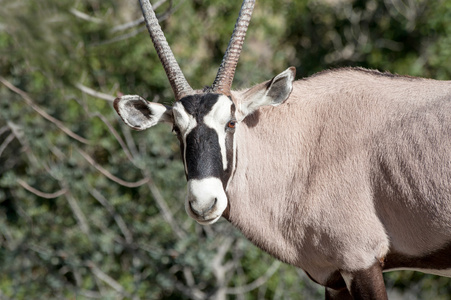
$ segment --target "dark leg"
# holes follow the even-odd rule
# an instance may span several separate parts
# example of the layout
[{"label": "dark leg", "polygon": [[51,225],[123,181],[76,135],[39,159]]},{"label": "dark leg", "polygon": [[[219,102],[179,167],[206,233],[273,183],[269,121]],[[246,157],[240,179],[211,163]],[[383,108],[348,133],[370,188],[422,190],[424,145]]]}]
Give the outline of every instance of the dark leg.
[{"label": "dark leg", "polygon": [[325,299],[328,300],[353,300],[353,299],[348,290],[346,289],[348,288],[343,288],[339,290],[332,289],[330,288],[326,288]]},{"label": "dark leg", "polygon": [[[388,299],[382,274],[382,267],[379,262],[367,269],[351,272],[340,272],[341,276],[337,274],[340,278],[340,284],[331,285],[335,288],[326,288],[326,300],[388,300]],[[345,282],[347,283],[348,287],[345,287]]]},{"label": "dark leg", "polygon": [[[350,290],[354,300],[388,300],[387,292],[386,291],[382,273],[382,267],[378,261],[374,265],[367,269],[357,271],[350,273],[349,280],[350,278]],[[347,277],[347,275],[343,275]]]}]

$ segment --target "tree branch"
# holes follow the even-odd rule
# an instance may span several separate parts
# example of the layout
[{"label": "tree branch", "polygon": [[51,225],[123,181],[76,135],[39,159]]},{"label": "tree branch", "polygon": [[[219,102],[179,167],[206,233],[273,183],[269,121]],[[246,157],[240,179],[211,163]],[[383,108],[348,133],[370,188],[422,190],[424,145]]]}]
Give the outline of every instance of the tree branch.
[{"label": "tree branch", "polygon": [[0,146],[0,156],[1,156],[3,152],[7,147],[9,144],[10,143],[14,140],[15,136],[14,133],[11,133],[11,134],[7,136],[7,137],[4,141]]},{"label": "tree branch", "polygon": [[[111,29],[111,32],[123,31],[134,27],[144,23],[145,20],[143,16],[142,16],[138,19],[124,24],[118,25],[116,26]],[[152,5],[153,10],[155,10],[168,0],[161,0],[156,3]],[[172,0],[171,1],[170,8],[172,5]],[[157,19],[160,21],[163,21],[159,19]]]},{"label": "tree branch", "polygon": [[143,21],[145,20],[143,16],[141,16],[141,17],[135,20],[122,24],[116,26],[111,29],[111,32],[114,33],[120,31],[124,31],[137,26],[145,22]]},{"label": "tree branch", "polygon": [[[88,108],[86,104],[78,99],[73,99],[83,108],[90,118],[97,117],[105,124],[116,139],[119,143],[123,150],[129,160],[133,163],[133,156],[130,152],[125,143],[118,133],[110,123],[106,117],[105,117],[100,113],[99,112],[91,113]],[[82,86],[81,87],[88,90],[82,91],[90,95],[96,97],[114,98],[113,96],[107,94],[99,93],[89,88]]]},{"label": "tree branch", "polygon": [[262,285],[271,278],[274,273],[276,272],[282,262],[275,260],[272,264],[267,270],[265,274],[254,281],[246,285],[238,287],[227,288],[226,290],[226,294],[241,294],[249,292],[257,288]]},{"label": "tree branch", "polygon": [[103,22],[103,20],[98,18],[93,17],[89,15],[74,8],[71,8],[69,11],[75,16],[83,20],[91,22],[98,24],[104,23]]},{"label": "tree branch", "polygon": [[114,208],[108,201],[100,192],[95,189],[90,189],[90,194],[102,205],[103,205],[114,219],[119,228],[124,236],[127,243],[131,244],[133,241],[133,237],[131,232],[126,225],[125,221],[122,218],[119,214],[117,214]]},{"label": "tree branch", "polygon": [[121,185],[126,187],[133,188],[138,187],[149,182],[149,178],[144,178],[136,182],[128,182],[121,179],[113,175],[101,166],[96,163],[87,153],[82,150],[78,148],[77,147],[77,151],[93,166],[100,172],[108,178],[113,181]]},{"label": "tree branch", "polygon": [[119,293],[124,296],[130,298],[131,296],[120,283],[119,283],[111,277],[105,273],[99,268],[91,261],[87,261],[85,264],[92,272],[96,277],[111,287]]},{"label": "tree branch", "polygon": [[[142,32],[146,30],[145,26],[134,30],[128,33],[103,41],[96,43],[90,44],[93,46],[105,45],[110,44],[133,37]],[[114,27],[111,31],[113,33],[121,31],[125,31],[134,27],[141,25],[145,20],[144,16],[140,18],[124,24],[119,25]],[[164,13],[157,16],[158,22],[162,23],[161,22],[165,20],[171,15],[179,8],[180,4],[173,8],[172,5],[173,0],[170,0],[169,6]],[[162,4],[168,0],[161,0],[152,6],[153,10],[155,10]]]},{"label": "tree branch", "polygon": [[166,222],[170,225],[172,229],[179,238],[185,238],[186,236],[185,232],[179,227],[174,218],[172,213],[169,208],[155,183],[153,181],[150,174],[147,170],[144,170],[145,177],[149,179],[147,183],[148,187],[152,194],[152,195],[156,202]]},{"label": "tree branch", "polygon": [[111,44],[117,42],[131,38],[144,31],[146,31],[146,28],[144,27],[133,30],[133,31],[130,32],[113,38],[99,42],[93,43],[89,45],[92,46],[98,46]]},{"label": "tree branch", "polygon": [[57,198],[58,197],[65,194],[68,190],[65,188],[53,193],[45,193],[38,190],[34,188],[29,185],[24,181],[21,179],[17,179],[17,181],[23,188],[32,193],[42,198],[49,199]]},{"label": "tree branch", "polygon": [[200,300],[202,300],[207,299],[207,295],[205,293],[200,290],[196,288],[192,288],[184,286],[183,284],[177,281],[175,283],[175,287],[180,291],[182,292],[191,299]]},{"label": "tree branch", "polygon": [[75,84],[75,86],[81,91],[91,96],[108,101],[112,102],[117,98],[111,95],[96,91],[96,90],[90,88],[79,83]]},{"label": "tree branch", "polygon": [[120,128],[127,144],[127,147],[131,153],[133,157],[137,157],[139,154],[136,144],[131,133],[131,128],[126,125],[121,125]]},{"label": "tree branch", "polygon": [[120,145],[128,159],[130,160],[130,162],[134,163],[134,159],[133,156],[127,147],[124,141],[120,136],[119,134],[109,122],[102,114],[98,113],[90,114],[90,116],[91,116],[100,118],[103,122],[108,128]]},{"label": "tree branch", "polygon": [[33,102],[33,100],[29,97],[27,93],[23,91],[16,87],[4,78],[0,76],[0,82],[5,85],[8,89],[21,96],[29,106],[33,108],[36,112],[49,121],[57,126],[61,130],[74,139],[84,144],[89,144],[90,142],[86,139],[80,136],[73,132],[69,129],[59,120],[53,117],[46,113],[46,112]]},{"label": "tree branch", "polygon": [[218,288],[214,294],[213,298],[219,300],[226,299],[227,284],[226,277],[226,272],[230,269],[228,264],[224,265],[222,262],[225,256],[232,245],[233,241],[233,237],[228,237],[223,241],[222,241],[217,251],[217,253],[211,262],[211,267],[214,274],[216,278],[216,285]]},{"label": "tree branch", "polygon": [[[21,145],[29,160],[31,164],[33,164],[39,168],[41,168],[41,164],[42,165],[31,150],[30,144],[28,140],[26,138],[23,131],[22,127],[16,124],[15,124],[11,121],[7,121],[7,123],[12,132]],[[43,167],[46,168],[46,166]]]},{"label": "tree branch", "polygon": [[1,135],[6,132],[10,130],[9,126],[7,125],[6,125],[1,128],[0,129],[0,135]]},{"label": "tree branch", "polygon": [[72,197],[73,196],[69,193],[66,194],[66,199],[67,199],[72,211],[73,212],[80,227],[83,233],[85,233],[88,237],[90,233],[90,231],[89,226],[86,218],[78,204],[76,199]]}]

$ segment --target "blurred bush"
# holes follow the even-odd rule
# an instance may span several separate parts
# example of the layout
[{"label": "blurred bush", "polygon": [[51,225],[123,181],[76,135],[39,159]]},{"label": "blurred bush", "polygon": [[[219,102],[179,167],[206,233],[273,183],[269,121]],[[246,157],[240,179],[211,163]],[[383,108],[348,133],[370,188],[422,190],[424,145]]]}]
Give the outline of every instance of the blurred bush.
[{"label": "blurred bush", "polygon": [[[150,100],[171,104],[172,92],[142,23],[138,2],[123,0],[43,0],[37,1],[3,0],[0,17],[0,299],[224,299],[323,299],[323,291],[298,270],[279,263],[253,246],[225,221],[209,227],[201,227],[185,215],[183,203],[185,180],[177,142],[165,124],[144,132],[132,132],[119,121],[112,108],[112,99],[119,94],[139,94]],[[237,89],[269,79],[292,64],[296,66],[299,78],[324,69],[345,66],[360,66],[416,76],[451,79],[451,0],[399,0],[318,0],[292,1],[258,0],[234,82]],[[240,6],[236,1],[215,0],[163,1],[155,3],[169,42],[188,80],[196,89],[211,84],[228,43]],[[450,279],[410,272],[397,272],[386,275],[387,286],[392,294],[419,299],[449,299],[451,284]]]}]

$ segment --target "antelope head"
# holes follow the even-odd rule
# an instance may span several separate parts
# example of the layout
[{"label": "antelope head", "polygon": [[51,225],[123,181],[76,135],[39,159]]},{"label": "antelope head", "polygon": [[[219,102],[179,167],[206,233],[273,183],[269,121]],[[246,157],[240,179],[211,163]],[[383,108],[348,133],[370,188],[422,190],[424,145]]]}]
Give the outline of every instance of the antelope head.
[{"label": "antelope head", "polygon": [[172,107],[147,101],[136,95],[123,96],[115,100],[114,107],[119,115],[127,125],[136,130],[143,130],[162,122],[171,123],[179,140],[188,184],[188,191],[185,203],[185,208],[188,214],[201,224],[212,224],[222,216],[228,205],[226,190],[234,169],[236,152],[234,134],[239,122],[263,105],[276,105],[282,103],[291,93],[295,70],[291,68],[268,81],[240,94],[244,96],[236,100],[232,94],[231,87],[235,71],[250,20],[255,0],[244,0],[230,41],[216,77],[212,86],[201,91],[192,89],[185,78],[165,38],[151,5],[148,0],[140,0],[141,6],[150,35],[174,92],[176,101]]}]

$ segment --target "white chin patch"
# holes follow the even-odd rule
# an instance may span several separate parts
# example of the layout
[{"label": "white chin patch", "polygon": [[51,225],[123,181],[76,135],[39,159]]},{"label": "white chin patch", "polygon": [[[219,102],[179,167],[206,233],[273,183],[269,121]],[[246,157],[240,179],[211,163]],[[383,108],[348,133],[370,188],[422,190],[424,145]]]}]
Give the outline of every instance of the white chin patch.
[{"label": "white chin patch", "polygon": [[188,194],[185,203],[185,207],[187,214],[199,223],[203,225],[213,224],[221,217],[223,212],[227,206],[227,198],[221,181],[217,178],[209,177],[211,178],[199,179],[201,180],[193,179],[188,181]]}]

